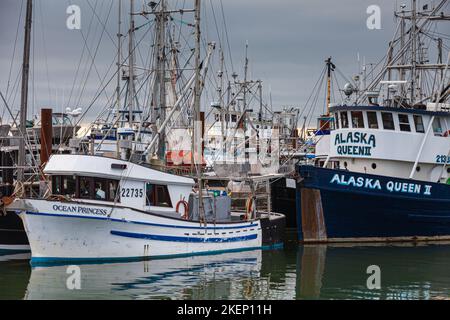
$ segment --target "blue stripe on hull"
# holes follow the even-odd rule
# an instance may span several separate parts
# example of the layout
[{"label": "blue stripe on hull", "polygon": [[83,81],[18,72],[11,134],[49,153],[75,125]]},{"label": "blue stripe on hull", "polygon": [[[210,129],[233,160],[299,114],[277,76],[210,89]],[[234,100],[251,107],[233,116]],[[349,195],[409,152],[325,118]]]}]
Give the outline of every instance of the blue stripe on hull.
[{"label": "blue stripe on hull", "polygon": [[[302,215],[313,214],[302,212],[302,201],[300,193],[302,188],[319,190],[327,238],[341,239],[350,238],[383,238],[446,237],[450,236],[450,189],[449,185],[412,180],[400,179],[382,176],[354,173],[348,171],[327,169],[308,166],[299,166],[298,170],[303,179],[297,190],[297,209],[298,221],[301,221]],[[350,177],[379,180],[382,189],[371,190],[353,185],[346,185],[330,182],[337,174],[342,177],[341,181],[349,181]],[[425,185],[431,186],[431,194],[399,192],[391,192],[384,187],[391,181],[401,184],[405,183],[421,185],[422,192]],[[299,239],[302,240],[303,225],[299,224],[298,229]]]},{"label": "blue stripe on hull", "polygon": [[200,243],[212,243],[233,242],[253,240],[257,238],[257,234],[253,234],[244,236],[237,237],[221,238],[216,238],[184,237],[176,236],[158,235],[148,234],[125,232],[112,230],[111,233],[113,235],[130,238],[143,239],[161,241],[177,242]]}]

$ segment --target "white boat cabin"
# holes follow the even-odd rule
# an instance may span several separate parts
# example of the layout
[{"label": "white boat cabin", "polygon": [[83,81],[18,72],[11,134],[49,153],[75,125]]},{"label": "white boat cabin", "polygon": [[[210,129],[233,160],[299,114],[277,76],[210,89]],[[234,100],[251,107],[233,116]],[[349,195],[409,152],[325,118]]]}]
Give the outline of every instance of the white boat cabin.
[{"label": "white boat cabin", "polygon": [[187,202],[194,186],[194,179],[173,175],[133,163],[105,157],[85,155],[57,155],[51,156],[44,170],[45,175],[51,175],[52,187],[52,194],[64,196],[77,201],[84,202],[108,204],[158,213],[174,213],[178,202],[183,200]]},{"label": "white boat cabin", "polygon": [[332,106],[329,114],[335,118],[329,135],[320,136],[316,148],[316,165],[325,167],[345,169],[356,172],[404,178],[413,178],[419,180],[435,182],[444,182],[448,181],[450,171],[446,164],[450,163],[449,151],[450,147],[450,112],[429,110],[419,109],[412,109],[372,106]]}]

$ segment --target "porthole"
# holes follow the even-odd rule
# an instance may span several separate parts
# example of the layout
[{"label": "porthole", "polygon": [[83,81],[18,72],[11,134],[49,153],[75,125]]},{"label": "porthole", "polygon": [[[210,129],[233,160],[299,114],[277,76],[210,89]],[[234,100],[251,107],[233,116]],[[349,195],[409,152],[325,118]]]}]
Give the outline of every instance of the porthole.
[{"label": "porthole", "polygon": [[372,168],[374,171],[377,167],[376,163],[372,163],[371,168],[372,166]]},{"label": "porthole", "polygon": [[448,168],[447,169],[447,173],[450,173],[450,167]]},{"label": "porthole", "polygon": [[420,166],[417,166],[416,169],[417,172],[420,172],[421,168]]},{"label": "porthole", "polygon": [[347,168],[348,166],[348,164],[345,160],[344,164],[344,168]]}]

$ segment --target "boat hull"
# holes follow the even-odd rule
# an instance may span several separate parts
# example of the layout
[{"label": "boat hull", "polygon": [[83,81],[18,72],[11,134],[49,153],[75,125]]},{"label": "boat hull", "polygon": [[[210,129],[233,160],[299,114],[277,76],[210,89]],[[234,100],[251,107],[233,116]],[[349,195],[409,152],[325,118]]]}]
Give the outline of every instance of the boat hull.
[{"label": "boat hull", "polygon": [[0,212],[0,252],[30,252],[30,247],[28,241],[28,239],[21,220],[20,217],[13,212]]},{"label": "boat hull", "polygon": [[327,169],[310,166],[298,166],[298,172],[301,178],[297,188],[297,217],[300,222],[298,229],[299,240],[303,242],[392,241],[450,240],[450,185],[356,173],[340,170]]},{"label": "boat hull", "polygon": [[48,263],[64,261],[111,260],[139,260],[147,258],[160,258],[201,254],[207,254],[254,249],[277,244],[280,237],[277,232],[280,228],[278,219],[274,219],[277,223],[260,222],[264,220],[242,222],[201,225],[197,222],[188,221],[140,211],[129,208],[103,206],[99,204],[66,203],[62,202],[30,199],[21,201],[26,209],[20,212],[29,239],[32,252],[32,263]]}]

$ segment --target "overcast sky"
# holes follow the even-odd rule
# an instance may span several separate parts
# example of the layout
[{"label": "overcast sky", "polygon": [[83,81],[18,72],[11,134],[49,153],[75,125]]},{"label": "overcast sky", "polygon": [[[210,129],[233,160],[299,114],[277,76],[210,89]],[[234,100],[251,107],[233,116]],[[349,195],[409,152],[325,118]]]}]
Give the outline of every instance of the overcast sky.
[{"label": "overcast sky", "polygon": [[[404,2],[409,4],[409,0],[397,1],[389,0],[222,0],[231,52],[226,52],[228,72],[235,71],[242,76],[244,60],[245,42],[249,42],[250,74],[252,78],[263,80],[266,101],[270,90],[274,109],[286,105],[303,107],[324,65],[324,60],[330,55],[340,70],[349,77],[358,72],[357,54],[368,63],[376,62],[386,54],[387,44],[395,31],[393,10]],[[100,86],[100,79],[105,76],[114,60],[117,29],[117,0],[111,5],[111,0],[34,0],[34,8],[30,92],[30,112],[35,114],[40,107],[66,108],[72,90],[70,106],[83,107],[91,102]],[[17,76],[20,72],[23,44],[23,29],[26,0],[0,0],[0,90],[4,95],[8,91],[8,101],[14,109],[18,110],[19,100]],[[209,40],[219,42],[211,8],[213,8],[223,38],[225,29],[220,18],[221,12],[220,0],[203,0],[203,36]],[[66,9],[71,3],[81,7],[81,30],[70,30],[66,28]],[[91,63],[86,53],[79,74],[75,77],[84,43],[86,37],[91,56],[97,51],[94,64],[83,90],[82,75]],[[365,23],[369,16],[366,12],[369,5],[378,5],[381,9],[381,30],[369,30]],[[91,116],[106,103],[107,96],[112,94],[115,86],[111,86],[92,108]],[[106,22],[106,30],[101,38],[102,26],[93,14],[93,7],[99,19]],[[189,7],[190,0],[169,1],[173,8],[175,3],[186,3],[185,7]],[[18,25],[19,31],[13,60],[14,45]],[[128,1],[124,1],[124,10],[128,11]],[[217,61],[215,57],[213,69],[218,70]],[[141,7],[142,1],[136,0],[136,7]],[[144,23],[143,18],[138,18],[137,25]],[[2,103],[0,116],[5,112]],[[420,5],[433,1],[419,1]],[[22,5],[22,16],[19,22],[20,10]],[[231,71],[230,55],[234,67]],[[222,42],[228,50],[227,42]],[[213,100],[212,96],[204,99]]]}]

